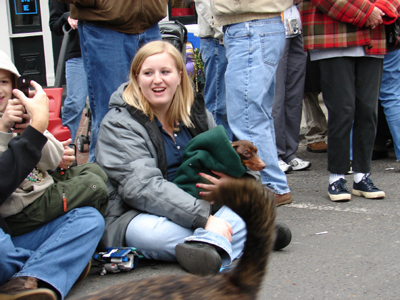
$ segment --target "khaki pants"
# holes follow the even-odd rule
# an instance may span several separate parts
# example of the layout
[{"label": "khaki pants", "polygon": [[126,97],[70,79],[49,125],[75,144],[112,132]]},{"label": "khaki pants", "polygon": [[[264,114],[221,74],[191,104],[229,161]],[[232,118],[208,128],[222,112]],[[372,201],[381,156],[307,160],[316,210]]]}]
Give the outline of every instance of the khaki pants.
[{"label": "khaki pants", "polygon": [[[108,193],[106,185],[107,177],[103,170],[96,164],[92,163],[88,163],[66,170],[62,176],[58,171],[52,174],[54,184],[48,187],[42,196],[37,199],[31,204],[23,209],[20,213],[9,217],[5,219],[11,230],[11,236],[17,236],[27,233],[63,215],[67,212],[77,207],[90,206],[98,209],[100,213],[104,215],[108,202]],[[63,193],[65,194],[66,202],[66,210],[63,201]]]}]

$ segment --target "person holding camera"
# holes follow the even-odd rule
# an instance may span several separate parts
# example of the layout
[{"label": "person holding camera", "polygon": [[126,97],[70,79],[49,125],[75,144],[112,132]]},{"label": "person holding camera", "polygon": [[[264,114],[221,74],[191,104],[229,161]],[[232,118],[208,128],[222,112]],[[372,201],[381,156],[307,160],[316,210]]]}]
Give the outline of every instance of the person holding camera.
[{"label": "person holding camera", "polygon": [[[50,300],[63,299],[77,280],[86,276],[90,260],[104,229],[104,219],[94,207],[83,207],[75,209],[28,233],[14,237],[10,237],[10,229],[6,221],[0,216],[0,299],[39,299]],[[31,81],[35,91],[29,92],[34,98],[27,98],[20,90],[13,90],[18,72],[6,55],[0,51],[0,106],[4,108],[8,104],[18,103],[26,109],[28,122],[24,124],[16,124],[15,127],[26,127],[20,135],[11,139],[6,150],[0,154],[0,204],[4,203],[15,190],[26,178],[40,161],[43,149],[48,141],[44,133],[48,125],[49,112],[47,96],[38,83]],[[22,113],[12,121],[20,122]],[[11,99],[13,92],[16,99]]]},{"label": "person holding camera", "polygon": [[272,116],[274,121],[276,144],[280,168],[286,173],[292,170],[296,171],[306,169],[310,167],[311,163],[295,156],[299,143],[299,135],[302,112],[302,105],[304,89],[306,67],[307,55],[303,50],[303,46],[301,32],[301,22],[299,13],[296,4],[284,11],[284,22],[286,37],[284,49],[279,61],[276,76],[276,89],[272,112]]}]

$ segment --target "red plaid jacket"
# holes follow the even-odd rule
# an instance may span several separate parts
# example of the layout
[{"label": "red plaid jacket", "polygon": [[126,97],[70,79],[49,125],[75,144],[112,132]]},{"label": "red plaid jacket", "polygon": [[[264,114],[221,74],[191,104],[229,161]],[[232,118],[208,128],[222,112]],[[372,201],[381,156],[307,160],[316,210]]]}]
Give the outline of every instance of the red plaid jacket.
[{"label": "red plaid jacket", "polygon": [[300,4],[299,8],[302,22],[302,28],[304,51],[315,49],[338,48],[360,46],[365,46],[366,54],[378,55],[387,53],[384,24],[373,29],[364,26],[375,5],[385,12],[384,23],[389,24],[395,21],[397,17],[400,4],[399,0],[350,0],[346,1],[342,0],[303,0]]}]

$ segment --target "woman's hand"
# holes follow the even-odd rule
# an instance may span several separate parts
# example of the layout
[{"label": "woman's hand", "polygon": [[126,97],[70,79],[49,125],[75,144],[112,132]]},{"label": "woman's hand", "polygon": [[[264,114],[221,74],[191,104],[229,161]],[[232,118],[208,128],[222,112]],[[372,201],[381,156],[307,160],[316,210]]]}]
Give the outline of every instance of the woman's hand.
[{"label": "woman's hand", "polygon": [[377,26],[383,23],[383,19],[382,18],[385,14],[384,12],[377,7],[374,7],[374,8],[372,12],[367,19],[366,23],[365,21],[365,25],[366,27],[370,27],[373,29]]},{"label": "woman's hand", "polygon": [[206,224],[205,229],[206,230],[211,231],[225,237],[230,241],[228,242],[232,242],[232,233],[233,235],[232,227],[227,221],[217,217],[210,215]]},{"label": "woman's hand", "polygon": [[209,184],[200,183],[196,184],[196,187],[206,190],[205,192],[201,192],[200,195],[203,196],[207,196],[221,185],[226,182],[232,179],[234,179],[233,178],[223,173],[214,171],[212,169],[212,173],[218,176],[219,178],[203,173],[198,174],[205,179],[211,183]]}]

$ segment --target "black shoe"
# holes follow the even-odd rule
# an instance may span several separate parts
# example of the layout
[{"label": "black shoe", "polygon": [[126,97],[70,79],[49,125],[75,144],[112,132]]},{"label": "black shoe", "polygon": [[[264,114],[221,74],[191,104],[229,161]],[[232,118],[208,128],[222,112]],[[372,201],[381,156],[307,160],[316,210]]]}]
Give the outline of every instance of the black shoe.
[{"label": "black shoe", "polygon": [[288,226],[282,223],[276,223],[275,226],[275,236],[276,236],[274,245],[273,250],[275,251],[280,250],[284,248],[290,244],[292,237],[291,231],[290,230]]},{"label": "black shoe", "polygon": [[222,263],[221,257],[213,246],[209,244],[198,242],[187,242],[179,244],[175,247],[176,257],[180,265],[186,270],[190,273],[201,276],[214,275],[218,274],[221,267]]}]

